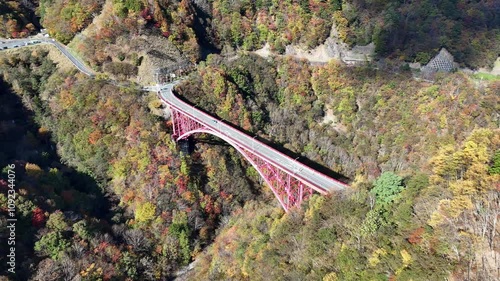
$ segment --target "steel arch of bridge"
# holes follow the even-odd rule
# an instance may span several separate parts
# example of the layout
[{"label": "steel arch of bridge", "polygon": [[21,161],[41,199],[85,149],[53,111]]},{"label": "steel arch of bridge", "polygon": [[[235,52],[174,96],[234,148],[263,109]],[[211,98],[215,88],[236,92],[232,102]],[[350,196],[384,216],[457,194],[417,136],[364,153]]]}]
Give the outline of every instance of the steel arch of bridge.
[{"label": "steel arch of bridge", "polygon": [[198,122],[174,107],[170,105],[173,128],[173,138],[177,141],[187,138],[196,133],[207,133],[221,138],[232,146],[248,160],[261,176],[277,198],[284,210],[287,212],[294,206],[298,206],[313,193],[313,189],[308,186],[294,175],[278,167],[253,151],[240,145],[229,137],[221,133]]}]

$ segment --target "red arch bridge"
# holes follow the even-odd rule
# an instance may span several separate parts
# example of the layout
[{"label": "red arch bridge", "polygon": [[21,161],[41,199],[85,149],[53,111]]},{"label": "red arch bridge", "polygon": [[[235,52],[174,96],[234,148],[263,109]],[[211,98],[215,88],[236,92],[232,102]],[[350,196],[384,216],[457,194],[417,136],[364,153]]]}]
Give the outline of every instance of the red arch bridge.
[{"label": "red arch bridge", "polygon": [[250,136],[199,110],[178,98],[173,93],[173,88],[177,82],[155,87],[160,98],[170,106],[173,126],[173,137],[177,140],[185,139],[194,133],[205,133],[214,135],[226,141],[244,156],[253,166],[271,189],[286,212],[292,207],[298,205],[315,191],[321,194],[327,194],[331,192],[346,189],[348,186],[317,171],[272,148]]}]

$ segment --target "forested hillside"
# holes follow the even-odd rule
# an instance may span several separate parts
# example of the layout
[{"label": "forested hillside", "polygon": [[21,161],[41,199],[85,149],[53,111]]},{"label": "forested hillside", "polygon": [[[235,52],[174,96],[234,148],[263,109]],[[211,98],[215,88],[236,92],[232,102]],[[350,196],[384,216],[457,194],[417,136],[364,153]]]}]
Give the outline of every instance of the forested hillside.
[{"label": "forested hillside", "polygon": [[[314,196],[302,208],[285,215],[264,204],[248,204],[228,222],[187,279],[194,280],[442,280],[447,278],[453,280],[497,280],[496,261],[498,242],[495,223],[499,208],[498,185],[498,171],[488,167],[486,158],[493,158],[493,152],[487,147],[493,143],[498,148],[498,136],[487,130],[476,130],[462,145],[445,147],[429,163],[435,165],[431,173],[418,173],[403,178],[391,172],[385,172],[370,185],[354,185],[350,193],[337,194],[327,197]],[[495,166],[499,165],[497,152]]]},{"label": "forested hillside", "polygon": [[[21,256],[34,257],[20,265],[20,270],[42,277],[52,266],[59,268],[48,281],[83,273],[108,279],[112,277],[155,280],[167,276],[180,266],[188,263],[212,238],[220,216],[229,215],[232,208],[244,201],[255,198],[250,182],[234,157],[220,158],[222,147],[205,151],[209,157],[180,155],[169,134],[170,126],[147,112],[148,106],[155,107],[157,97],[142,94],[135,88],[120,88],[103,81],[94,81],[81,74],[57,72],[45,51],[26,50],[0,61],[0,69],[5,80],[13,84],[27,107],[35,112],[35,119],[45,134],[30,135],[34,146],[44,138],[48,140],[48,132],[52,132],[52,140],[57,143],[60,159],[84,175],[90,176],[95,182],[79,182],[80,190],[68,182],[74,177],[58,175],[58,164],[47,160],[44,165],[12,155],[2,161],[16,161],[21,175],[34,171],[38,176],[33,179],[35,186],[19,191],[21,203],[26,198],[37,198],[36,185],[41,185],[50,192],[44,195],[49,200],[56,200],[50,206],[41,198],[29,200],[22,217],[28,224],[32,219],[31,213],[42,212],[40,224],[25,228],[32,242]],[[115,203],[113,208],[98,209],[97,201],[90,203],[85,198],[93,187]],[[227,161],[229,167],[212,179],[209,172]],[[229,174],[240,175],[241,180],[224,185],[219,177],[228,179]],[[52,228],[47,220],[54,215],[61,227]],[[61,183],[53,182],[49,177],[60,177]],[[74,210],[75,216],[61,215]],[[206,163],[204,159],[209,159],[215,163]],[[25,180],[21,176],[19,185]],[[34,263],[35,269],[28,270]]]},{"label": "forested hillside", "polygon": [[91,22],[92,18],[99,14],[99,11],[105,0],[72,0],[68,1],[56,0],[40,0],[38,12],[42,19],[42,24],[49,30],[49,34],[59,41],[66,44],[74,37],[76,33],[80,31],[84,28]]},{"label": "forested hillside", "polygon": [[[315,280],[440,280],[452,274],[457,279],[496,280],[495,258],[498,245],[496,220],[500,209],[498,193],[500,178],[498,173],[500,141],[498,111],[500,84],[496,82],[477,87],[471,79],[461,74],[445,75],[433,84],[414,81],[409,72],[394,75],[365,68],[349,68],[333,62],[323,66],[313,66],[291,59],[280,59],[270,62],[251,56],[225,63],[220,57],[212,56],[199,69],[192,82],[181,86],[181,93],[196,103],[206,105],[207,111],[216,113],[222,118],[251,131],[353,179],[351,193],[312,198],[306,207],[286,215],[261,205],[249,204],[225,226],[193,274],[192,279]],[[334,117],[324,123],[325,111]]]},{"label": "forested hillside", "polygon": [[[491,65],[500,51],[500,17],[500,4],[496,1],[479,0],[475,1],[455,0],[437,1],[366,1],[362,0],[346,1],[237,1],[217,0],[213,1],[127,0],[76,1],[42,0],[38,1],[7,1],[0,4],[0,19],[3,23],[0,35],[6,37],[24,37],[36,31],[37,20],[33,17],[35,9],[41,18],[41,22],[51,35],[63,43],[69,43],[76,34],[91,24],[92,20],[103,11],[105,19],[97,23],[96,33],[87,35],[83,38],[82,53],[93,44],[101,45],[101,42],[113,43],[121,36],[152,34],[166,37],[193,60],[199,60],[207,50],[216,51],[228,46],[250,50],[258,49],[268,42],[273,50],[281,54],[289,44],[297,44],[306,48],[312,48],[324,42],[330,33],[332,24],[336,27],[338,39],[350,45],[365,45],[374,41],[377,55],[411,62],[415,61],[425,63],[442,47],[447,48],[461,64],[474,68]],[[107,2],[113,10],[102,10]],[[93,54],[86,58],[92,60],[100,57]]]},{"label": "forested hillside", "polygon": [[281,53],[287,44],[299,44],[310,48],[322,43],[329,34],[332,23],[336,26],[339,38],[350,45],[358,44],[362,46],[374,41],[378,56],[398,58],[402,60],[426,63],[440,47],[446,47],[461,62],[469,66],[476,67],[491,63],[499,53],[500,3],[497,1],[472,1],[454,0],[434,1],[430,0],[418,1],[381,0],[371,1],[360,0],[348,1],[335,0],[331,1],[240,1],[218,0],[213,2],[213,26],[217,30],[221,40],[248,50],[258,48],[268,41],[272,48]]},{"label": "forested hillside", "polygon": [[[500,52],[500,5],[495,1],[476,0],[416,1],[294,1],[118,0],[86,1],[41,0],[37,1],[10,1],[0,4],[0,16],[4,23],[1,37],[26,37],[32,30],[27,11],[36,10],[42,24],[53,38],[67,45],[99,74],[92,78],[51,61],[48,46],[34,46],[0,53],[0,77],[3,81],[0,99],[0,227],[0,237],[7,237],[7,164],[16,164],[17,214],[16,275],[7,275],[13,280],[170,280],[190,264],[195,268],[178,279],[193,280],[497,280],[500,257],[497,219],[500,214],[500,81],[493,75],[485,80],[462,71],[436,74],[434,81],[415,80],[412,71],[399,67],[404,61],[425,63],[442,47],[446,47],[462,65],[475,68],[490,65]],[[286,214],[254,168],[233,148],[210,135],[196,135],[193,152],[188,153],[172,140],[172,123],[161,116],[165,109],[154,93],[141,92],[141,84],[153,83],[153,72],[160,66],[196,63],[196,68],[176,89],[176,93],[211,114],[260,137],[278,149],[330,175],[338,174],[352,186],[347,192],[314,197]],[[377,69],[373,64],[351,67],[334,60],[322,65],[286,56],[260,57],[249,52],[269,43],[275,54],[282,53],[289,44],[312,48],[324,42],[334,25],[338,39],[351,46],[375,43],[378,58],[389,67]],[[7,244],[0,245],[0,263],[6,265]]]},{"label": "forested hillside", "polygon": [[[166,38],[193,61],[198,61],[209,52],[220,52],[223,48],[228,49],[236,48],[246,50],[260,49],[267,42],[276,53],[283,53],[287,45],[294,44],[307,48],[314,48],[326,40],[334,24],[338,40],[352,46],[374,43],[377,56],[401,61],[426,63],[443,47],[447,48],[462,66],[477,68],[491,65],[500,52],[500,4],[496,1],[471,1],[459,0],[433,1],[366,1],[362,0],[348,1],[266,1],[230,1],[226,0],[204,1],[139,0],[77,1],[44,1],[40,5],[39,11],[44,25],[54,37],[65,43],[74,38],[75,34],[90,24],[92,18],[102,10],[101,18],[95,22],[90,31],[76,39],[75,46],[91,64],[99,66],[127,51],[126,47],[119,43],[121,38],[134,41],[139,36],[160,36]],[[110,49],[109,44],[117,46]]]},{"label": "forested hillside", "polygon": [[[16,251],[19,267],[16,274],[12,280],[27,280],[32,277],[48,281],[62,275],[57,270],[66,271],[74,266],[69,261],[57,266],[53,261],[68,259],[69,248],[74,247],[75,259],[83,258],[79,265],[83,267],[90,265],[95,259],[87,260],[81,255],[85,249],[87,242],[98,243],[110,229],[108,223],[112,214],[110,201],[104,195],[93,178],[61,163],[55,149],[55,145],[51,140],[51,134],[47,127],[38,127],[31,112],[24,108],[20,97],[9,91],[9,87],[2,82],[1,103],[1,137],[0,164],[3,168],[0,184],[2,191],[0,198],[2,209],[1,223],[2,229],[1,233],[2,239],[8,237],[6,217],[4,213],[7,209],[8,198],[5,194],[11,181],[7,181],[7,165],[15,165],[15,182],[18,198],[16,202]],[[8,243],[1,243],[0,248],[2,253],[8,253]],[[44,69],[50,72],[55,66],[48,63]],[[2,272],[5,268],[5,256],[2,256]],[[33,265],[37,266],[36,270],[26,270]],[[43,255],[39,256],[34,254],[34,250]],[[45,255],[52,259],[43,259]]]},{"label": "forested hillside", "polygon": [[477,87],[471,79],[460,73],[443,76],[433,84],[415,81],[409,72],[391,74],[366,68],[354,68],[343,66],[334,61],[322,66],[311,66],[306,62],[288,58],[280,58],[270,62],[251,54],[226,63],[220,56],[210,56],[206,63],[202,63],[191,81],[180,86],[180,93],[199,105],[246,130],[257,132],[266,139],[299,153],[316,162],[354,179],[357,175],[372,178],[387,170],[409,172],[418,167],[424,167],[427,160],[434,155],[442,144],[461,143],[475,127],[482,127],[494,129],[498,126],[498,105],[499,83],[495,82]]}]

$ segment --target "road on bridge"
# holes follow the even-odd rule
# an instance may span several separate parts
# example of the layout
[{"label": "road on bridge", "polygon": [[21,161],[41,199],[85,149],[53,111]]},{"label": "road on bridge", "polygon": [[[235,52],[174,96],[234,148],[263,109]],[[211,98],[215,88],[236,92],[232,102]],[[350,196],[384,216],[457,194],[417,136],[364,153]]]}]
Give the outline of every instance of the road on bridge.
[{"label": "road on bridge", "polygon": [[335,191],[343,190],[348,187],[346,184],[331,178],[307,166],[284,154],[270,147],[250,136],[226,124],[222,121],[199,110],[176,97],[173,92],[173,88],[178,83],[164,84],[157,87],[160,96],[163,100],[210,129],[216,131],[230,139],[247,150],[270,162],[281,169],[299,179],[318,192],[324,194]]}]

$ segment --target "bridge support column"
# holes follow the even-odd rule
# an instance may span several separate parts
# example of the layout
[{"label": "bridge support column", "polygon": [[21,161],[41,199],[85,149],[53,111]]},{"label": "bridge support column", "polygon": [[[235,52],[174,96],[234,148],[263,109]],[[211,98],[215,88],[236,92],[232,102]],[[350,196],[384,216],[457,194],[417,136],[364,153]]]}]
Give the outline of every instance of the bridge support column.
[{"label": "bridge support column", "polygon": [[295,206],[300,206],[303,201],[312,195],[313,190],[292,175],[284,171],[258,156],[247,150],[243,149],[248,158],[252,159],[255,164],[256,168],[264,179],[269,187],[273,192],[284,209],[286,211]]},{"label": "bridge support column", "polygon": [[182,140],[188,137],[187,133],[191,131],[196,130],[201,128],[205,128],[206,127],[202,125],[188,116],[171,107],[171,115],[173,127],[173,137],[176,139],[182,136]]}]

